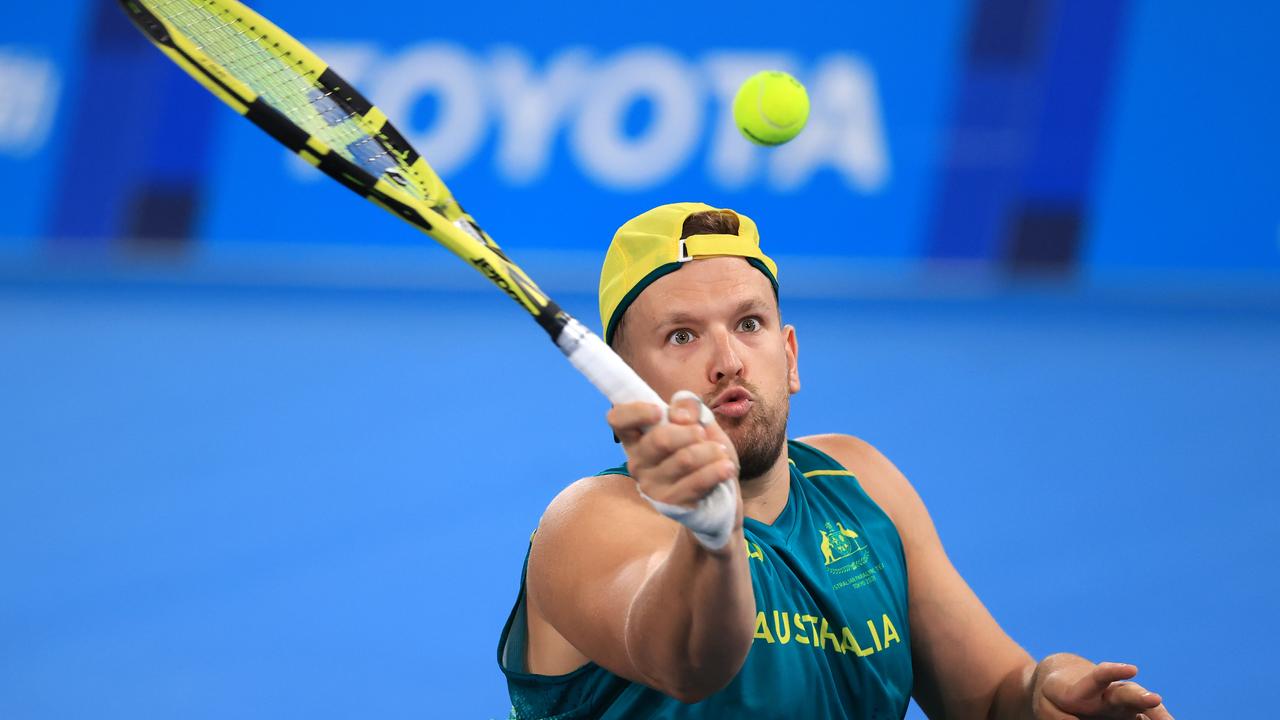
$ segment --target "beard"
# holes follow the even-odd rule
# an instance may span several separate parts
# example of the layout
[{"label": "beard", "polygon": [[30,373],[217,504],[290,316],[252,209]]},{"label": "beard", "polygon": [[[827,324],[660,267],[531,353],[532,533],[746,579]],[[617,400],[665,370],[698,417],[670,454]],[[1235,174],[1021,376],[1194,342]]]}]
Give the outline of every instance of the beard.
[{"label": "beard", "polygon": [[745,381],[720,386],[710,395],[712,399],[728,388],[737,385],[751,393],[753,403],[750,412],[744,417],[730,420],[718,419],[721,427],[733,442],[739,459],[739,482],[745,482],[757,479],[773,467],[783,450],[786,440],[786,425],[789,412],[789,396],[785,391],[777,399],[766,399],[755,385]]}]

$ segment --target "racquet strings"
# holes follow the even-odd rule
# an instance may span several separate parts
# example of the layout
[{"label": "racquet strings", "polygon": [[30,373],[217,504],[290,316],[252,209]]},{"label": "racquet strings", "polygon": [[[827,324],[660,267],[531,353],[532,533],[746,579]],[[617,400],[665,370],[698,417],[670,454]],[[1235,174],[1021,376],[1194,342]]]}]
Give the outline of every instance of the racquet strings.
[{"label": "racquet strings", "polygon": [[290,50],[295,45],[285,37],[275,37],[276,29],[245,18],[231,8],[205,0],[146,0],[147,7],[194,43],[198,49],[247,86],[265,103],[284,115],[297,126],[376,178],[388,178],[416,199],[435,203],[417,170],[366,127],[365,118],[348,104],[336,90],[320,84],[319,75],[325,68],[305,61]]}]

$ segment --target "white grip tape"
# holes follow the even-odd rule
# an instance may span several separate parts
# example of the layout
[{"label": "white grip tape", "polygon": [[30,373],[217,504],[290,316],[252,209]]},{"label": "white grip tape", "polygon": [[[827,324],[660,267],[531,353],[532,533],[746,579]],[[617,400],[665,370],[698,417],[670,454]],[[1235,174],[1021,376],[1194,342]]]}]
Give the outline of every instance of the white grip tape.
[{"label": "white grip tape", "polygon": [[603,340],[573,319],[563,332],[558,343],[570,362],[601,392],[615,405],[630,402],[647,402],[665,408],[665,403]]},{"label": "white grip tape", "polygon": [[711,550],[719,550],[725,546],[731,537],[736,511],[736,489],[732,480],[726,480],[715,487],[710,494],[703,498],[692,508],[662,502],[653,499],[637,488],[640,495],[652,505],[659,513],[680,523],[689,529],[700,543]]},{"label": "white grip tape", "polygon": [[[731,536],[736,514],[736,484],[732,478],[719,484],[692,508],[666,503],[653,499],[637,488],[640,495],[652,505],[659,513],[680,523],[689,529],[700,543],[711,550],[719,550],[727,544]],[[674,393],[671,402],[673,406],[678,400],[691,399],[699,403],[699,423],[705,426],[714,421],[714,415],[695,393],[685,390]]]},{"label": "white grip tape", "polygon": [[[576,320],[571,320],[556,342],[571,363],[614,404],[633,402],[647,402],[663,408],[663,423],[670,408],[604,341]],[[660,513],[688,527],[699,542],[709,549],[718,550],[725,546],[731,536],[736,513],[736,483],[731,478],[719,484],[692,508],[657,501],[640,491],[640,495]],[[697,401],[700,407],[699,422],[705,426],[713,422],[714,416],[697,395],[689,391],[678,391],[672,398],[672,402],[687,398]]]}]

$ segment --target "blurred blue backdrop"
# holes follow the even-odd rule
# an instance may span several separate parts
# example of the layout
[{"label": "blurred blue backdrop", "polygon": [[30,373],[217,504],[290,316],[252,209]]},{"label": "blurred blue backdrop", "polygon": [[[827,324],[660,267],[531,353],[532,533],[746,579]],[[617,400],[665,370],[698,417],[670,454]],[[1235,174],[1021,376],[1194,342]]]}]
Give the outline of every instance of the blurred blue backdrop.
[{"label": "blurred blue backdrop", "polygon": [[[794,401],[793,432],[852,431],[879,445],[920,487],[954,560],[1008,631],[1036,656],[1059,650],[1136,662],[1181,719],[1230,717],[1269,680],[1269,646],[1280,637],[1275,615],[1280,458],[1280,99],[1274,91],[1280,6],[1273,3],[957,0],[909,6],[794,4],[782,15],[767,6],[659,2],[608,10],[586,2],[438,7],[391,0],[353,23],[340,3],[266,0],[250,4],[311,45],[388,112],[492,234],[570,311],[595,323],[594,281],[605,242],[620,222],[656,203],[697,198],[754,216],[781,269],[784,314],[799,327],[804,391]],[[424,238],[298,163],[171,66],[108,2],[54,0],[0,13],[0,326],[0,718],[122,717],[505,717],[507,696],[494,659],[497,634],[513,600],[526,541],[544,506],[564,484],[619,459],[602,420],[605,405],[508,301]],[[791,70],[808,85],[814,106],[810,127],[789,146],[763,151],[740,140],[727,117],[727,100],[742,77],[767,66]]]}]

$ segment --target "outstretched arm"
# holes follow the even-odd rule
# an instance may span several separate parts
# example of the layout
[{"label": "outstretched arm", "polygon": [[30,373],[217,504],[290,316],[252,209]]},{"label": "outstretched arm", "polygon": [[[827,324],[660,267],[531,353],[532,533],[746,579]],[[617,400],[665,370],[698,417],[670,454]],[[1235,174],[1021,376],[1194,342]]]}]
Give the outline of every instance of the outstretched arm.
[{"label": "outstretched arm", "polygon": [[949,560],[923,501],[900,471],[876,449],[859,439],[843,435],[824,435],[805,439],[839,460],[857,476],[866,492],[890,515],[902,540],[908,568],[909,607],[916,700],[930,717],[969,720],[1143,720],[1172,720],[1160,697],[1129,681],[1138,671],[1134,666],[1111,663],[1096,665],[1072,654],[1051,655],[1038,664],[1002,630]]},{"label": "outstretched arm", "polygon": [[701,699],[724,687],[740,669],[752,642],[755,612],[750,574],[744,549],[740,498],[729,542],[714,551],[698,541],[693,532],[660,514],[638,494],[636,484],[651,498],[672,505],[693,506],[726,479],[736,483],[736,458],[731,443],[715,424],[699,425],[697,403],[673,405],[669,423],[659,425],[659,409],[636,403],[615,408],[608,418],[628,454],[632,479],[616,476],[584,479],[561,494],[548,509],[533,540],[527,582],[530,616],[530,669],[536,672],[565,672],[573,667],[539,669],[539,654],[559,642],[615,673],[689,703]]}]

